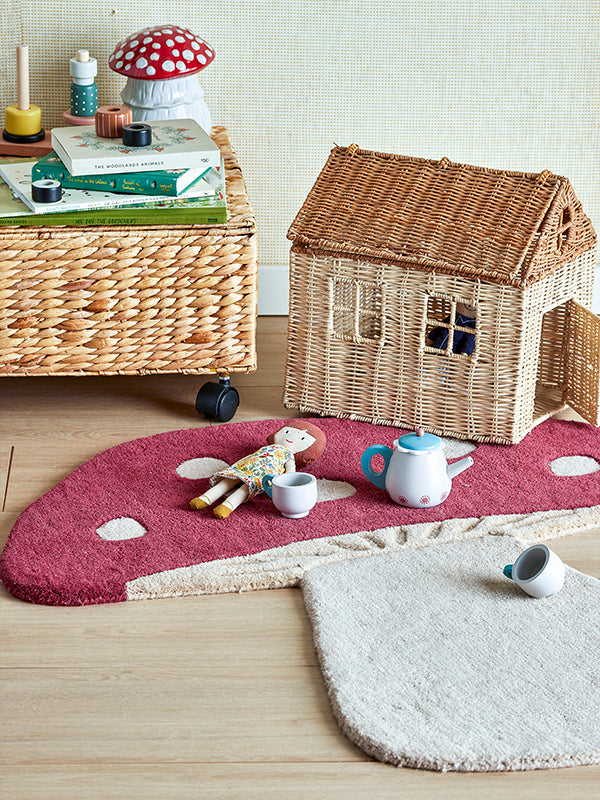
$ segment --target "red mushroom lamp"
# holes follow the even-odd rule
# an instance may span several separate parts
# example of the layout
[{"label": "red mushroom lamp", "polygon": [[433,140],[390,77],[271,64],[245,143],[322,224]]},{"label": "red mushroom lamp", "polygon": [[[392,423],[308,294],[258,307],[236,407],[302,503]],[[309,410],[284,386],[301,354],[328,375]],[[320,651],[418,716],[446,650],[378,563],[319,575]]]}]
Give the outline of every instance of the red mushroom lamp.
[{"label": "red mushroom lamp", "polygon": [[127,77],[127,82],[121,94],[122,101],[131,108],[134,121],[186,118],[193,118],[210,134],[211,118],[209,109],[204,100],[204,92],[198,82],[196,75],[214,60],[214,51],[208,43],[187,29],[174,25],[160,25],[140,31],[119,42],[109,59],[109,68]]}]

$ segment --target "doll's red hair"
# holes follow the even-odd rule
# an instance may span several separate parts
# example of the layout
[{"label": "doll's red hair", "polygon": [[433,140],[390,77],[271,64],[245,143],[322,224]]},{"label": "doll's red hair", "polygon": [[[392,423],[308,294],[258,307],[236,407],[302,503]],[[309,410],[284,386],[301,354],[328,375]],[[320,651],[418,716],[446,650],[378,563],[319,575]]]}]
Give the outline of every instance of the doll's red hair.
[{"label": "doll's red hair", "polygon": [[326,437],[323,431],[315,425],[303,419],[290,419],[280,426],[278,429],[268,436],[267,441],[268,444],[273,444],[275,435],[280,430],[286,427],[290,427],[305,431],[315,438],[315,442],[310,447],[303,451],[295,454],[294,456],[297,469],[315,462],[323,452],[326,445]]}]

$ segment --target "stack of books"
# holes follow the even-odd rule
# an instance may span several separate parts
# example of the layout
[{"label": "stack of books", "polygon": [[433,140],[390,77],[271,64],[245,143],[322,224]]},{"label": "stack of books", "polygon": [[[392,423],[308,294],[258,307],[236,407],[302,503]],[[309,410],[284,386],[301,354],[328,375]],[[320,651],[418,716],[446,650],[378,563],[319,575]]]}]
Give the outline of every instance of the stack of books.
[{"label": "stack of books", "polygon": [[[40,160],[0,158],[0,175],[6,183],[0,182],[0,225],[60,225],[87,226],[91,225],[206,224],[221,224],[227,221],[224,166],[218,146],[194,120],[169,120],[152,122],[152,144],[140,147],[126,147],[121,140],[98,137],[92,126],[79,126],[52,129],[53,152]],[[62,198],[54,202],[39,202],[32,196],[32,182],[42,179],[58,180],[62,186]]]}]

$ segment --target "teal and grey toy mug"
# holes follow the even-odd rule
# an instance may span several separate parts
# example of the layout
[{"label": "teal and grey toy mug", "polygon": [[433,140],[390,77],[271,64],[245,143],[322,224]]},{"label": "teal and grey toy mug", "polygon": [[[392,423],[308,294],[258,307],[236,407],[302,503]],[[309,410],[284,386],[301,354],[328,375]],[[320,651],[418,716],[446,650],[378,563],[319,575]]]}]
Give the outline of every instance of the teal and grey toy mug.
[{"label": "teal and grey toy mug", "polygon": [[550,596],[558,592],[563,586],[565,574],[564,565],[559,556],[542,543],[528,548],[518,556],[514,564],[505,566],[503,571],[504,575],[519,585],[525,592],[534,597],[541,598]]},{"label": "teal and grey toy mug", "polygon": [[265,475],[262,480],[263,489],[272,499],[274,504],[284,517],[295,519],[305,517],[317,502],[317,483],[314,475],[301,472],[293,472],[276,475]]}]

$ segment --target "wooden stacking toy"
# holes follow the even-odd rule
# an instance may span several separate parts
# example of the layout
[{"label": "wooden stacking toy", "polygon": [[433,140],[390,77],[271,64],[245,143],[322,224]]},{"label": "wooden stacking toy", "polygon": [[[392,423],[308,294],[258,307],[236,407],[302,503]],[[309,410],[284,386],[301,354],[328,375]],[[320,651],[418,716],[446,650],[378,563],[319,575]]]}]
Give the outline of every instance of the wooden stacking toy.
[{"label": "wooden stacking toy", "polygon": [[95,116],[95,124],[96,134],[101,137],[110,138],[122,138],[123,134],[123,127],[132,122],[132,110],[125,106],[105,106],[97,109]]},{"label": "wooden stacking toy", "polygon": [[47,154],[52,149],[49,134],[47,137],[41,126],[41,109],[37,106],[29,103],[29,50],[27,45],[21,45],[16,47],[17,89],[17,103],[6,108],[5,128],[2,134],[3,140],[0,145],[0,153],[19,156],[40,155]]},{"label": "wooden stacking toy", "polygon": [[97,73],[97,62],[95,58],[90,58],[89,50],[79,49],[75,58],[70,59],[70,73],[72,80],[70,91],[70,111],[63,112],[63,120],[69,125],[94,125],[97,106],[97,85],[94,80]]}]

